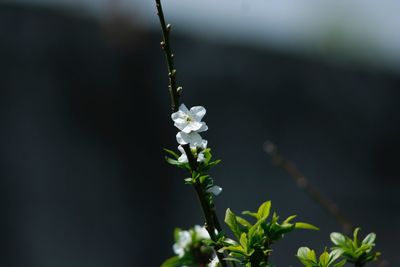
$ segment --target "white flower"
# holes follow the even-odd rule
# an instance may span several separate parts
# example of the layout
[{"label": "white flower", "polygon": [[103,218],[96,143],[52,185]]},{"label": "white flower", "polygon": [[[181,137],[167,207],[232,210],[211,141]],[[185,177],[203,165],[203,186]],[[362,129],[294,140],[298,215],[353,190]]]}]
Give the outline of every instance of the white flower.
[{"label": "white flower", "polygon": [[192,239],[191,235],[189,231],[180,231],[178,235],[178,239],[174,245],[173,244],[173,249],[175,253],[176,254],[180,257],[183,257],[185,253],[186,248],[191,244],[192,240]]},{"label": "white flower", "polygon": [[214,257],[211,262],[210,262],[208,266],[211,267],[215,267],[219,266],[219,262],[217,257]]},{"label": "white flower", "polygon": [[189,133],[182,132],[178,132],[176,136],[176,141],[177,139],[178,144],[183,145],[189,144],[191,148],[195,148],[197,147],[205,149],[207,146],[207,140],[202,139],[202,138],[199,134],[195,132]]},{"label": "white flower", "polygon": [[206,227],[198,226],[200,225],[195,225],[194,227],[194,231],[197,239],[210,239],[210,238],[208,231],[204,228]]},{"label": "white flower", "polygon": [[213,186],[208,189],[207,190],[208,193],[211,193],[215,195],[216,196],[217,196],[222,192],[222,188],[218,186],[215,185]]},{"label": "white flower", "polygon": [[[184,149],[180,144],[178,147],[178,149],[181,153],[181,155],[178,159],[179,162],[183,163],[187,163],[188,161],[188,159],[186,153]],[[204,151],[202,151],[198,153],[197,158],[197,162],[203,162],[205,159],[204,155]]]},{"label": "white flower", "polygon": [[204,162],[205,161],[204,152],[205,151],[202,151],[198,153],[197,158],[197,162]]},{"label": "white flower", "polygon": [[201,106],[194,106],[189,111],[184,104],[181,104],[178,111],[173,113],[171,117],[174,122],[174,125],[180,130],[185,133],[198,132],[202,132],[207,131],[208,127],[205,122],[201,121],[204,116],[206,112],[205,108]]}]

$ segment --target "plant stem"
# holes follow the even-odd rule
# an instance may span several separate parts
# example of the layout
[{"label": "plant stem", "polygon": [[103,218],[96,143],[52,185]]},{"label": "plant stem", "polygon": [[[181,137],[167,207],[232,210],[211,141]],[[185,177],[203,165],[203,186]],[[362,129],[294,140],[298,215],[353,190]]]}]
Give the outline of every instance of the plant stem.
[{"label": "plant stem", "polygon": [[[214,210],[213,210],[211,205],[209,205],[209,201],[207,201],[206,196],[205,198],[206,194],[204,191],[202,186],[199,181],[194,184],[194,185],[200,204],[201,204],[204,215],[206,222],[205,227],[209,234],[211,239],[215,242],[219,241],[217,240],[216,229],[218,232],[222,229],[217,229],[215,222],[217,218]],[[225,256],[224,255],[223,253],[218,252],[218,250],[222,248],[218,245],[214,245],[214,248],[221,266],[227,266],[227,262],[223,260]]]},{"label": "plant stem", "polygon": [[171,99],[171,106],[172,112],[176,112],[178,110],[180,93],[178,90],[178,87],[176,83],[176,74],[177,72],[174,66],[174,55],[172,52],[170,42],[170,36],[171,26],[170,24],[166,24],[161,3],[161,0],[155,0],[156,2],[157,12],[162,30],[163,35],[163,39],[161,43],[161,47],[164,52],[166,58],[168,70],[169,84],[169,91]]},{"label": "plant stem", "polygon": [[[171,108],[172,112],[176,112],[178,109],[181,92],[182,88],[177,86],[176,79],[176,74],[177,72],[174,66],[174,55],[172,52],[170,42],[170,38],[171,24],[166,24],[161,2],[161,0],[155,0],[157,9],[157,12],[162,30],[163,35],[163,39],[161,43],[161,47],[164,52],[167,63],[169,83],[169,92],[171,100]],[[211,239],[215,242],[217,242],[217,233],[221,231],[221,227],[217,217],[214,204],[207,201],[206,194],[200,182],[196,182],[194,186],[203,211],[206,222],[205,228],[207,229]],[[183,145],[183,147],[187,156],[192,173],[198,169],[198,165],[196,160],[192,153],[189,145]],[[216,245],[214,247],[221,266],[225,267],[227,266],[227,262],[223,260],[225,254],[217,252],[221,247]]]},{"label": "plant stem", "polygon": [[[207,201],[206,195],[200,181],[196,181],[194,185],[200,204],[202,208],[205,219],[206,220],[205,227],[209,234],[211,239],[215,242],[218,242],[216,232],[221,232],[221,227],[217,217],[214,204]],[[197,170],[198,164],[191,151],[189,145],[184,145],[183,147],[188,158],[189,164],[192,170]],[[222,248],[216,244],[214,247],[221,266],[227,266],[227,262],[222,259],[225,257],[223,253],[219,253],[218,250]]]},{"label": "plant stem", "polygon": [[272,157],[272,162],[278,166],[292,177],[300,189],[301,189],[313,200],[334,217],[345,233],[349,234],[352,230],[352,224],[343,214],[336,203],[332,201],[327,198],[307,179],[295,165],[295,164],[285,158],[279,151],[275,144],[271,142],[267,141],[264,145],[264,151]]}]

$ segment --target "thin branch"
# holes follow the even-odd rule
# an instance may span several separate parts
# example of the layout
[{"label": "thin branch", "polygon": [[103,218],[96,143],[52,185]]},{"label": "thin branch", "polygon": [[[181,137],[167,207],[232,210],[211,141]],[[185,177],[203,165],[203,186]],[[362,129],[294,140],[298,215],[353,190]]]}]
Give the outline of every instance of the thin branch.
[{"label": "thin branch", "polygon": [[[194,185],[200,204],[201,204],[204,215],[206,222],[205,227],[209,234],[211,239],[215,242],[217,241],[217,234],[215,233],[222,231],[216,226],[215,222],[217,218],[215,212],[212,207],[207,200],[206,195],[202,186],[199,181],[194,184]],[[222,248],[220,245],[216,244],[214,246],[218,259],[222,266],[226,267],[228,263],[224,260],[223,260],[225,257],[224,253],[217,252]]]},{"label": "thin branch", "polygon": [[334,217],[345,233],[349,234],[352,230],[352,225],[349,220],[345,217],[339,208],[337,204],[327,198],[305,177],[295,165],[294,163],[288,160],[281,154],[279,152],[275,144],[271,142],[267,141],[263,147],[264,151],[272,157],[272,162],[286,172],[289,176],[293,178],[299,188],[303,190],[308,196]]},{"label": "thin branch", "polygon": [[171,99],[171,106],[172,112],[177,112],[179,105],[179,100],[182,88],[177,86],[176,79],[177,72],[174,66],[174,55],[171,49],[170,40],[171,24],[166,24],[162,7],[161,0],[155,0],[156,2],[157,12],[162,30],[163,35],[163,39],[161,42],[161,47],[164,52],[166,58],[168,70],[169,86],[168,86]]},{"label": "thin branch", "polygon": [[[171,24],[166,24],[161,2],[161,0],[155,0],[157,9],[157,12],[162,30],[163,35],[163,39],[161,42],[161,47],[164,52],[167,63],[169,83],[169,92],[171,100],[171,108],[172,112],[177,112],[179,105],[179,99],[182,91],[182,87],[178,87],[176,81],[176,76],[177,72],[174,66],[174,55],[171,49],[170,40]],[[209,234],[211,239],[215,242],[217,241],[217,233],[221,231],[221,227],[216,214],[214,204],[207,201],[206,193],[199,182],[193,185],[194,186],[205,217],[206,222],[205,227]],[[189,145],[182,145],[188,158],[188,161],[191,168],[192,172],[198,170],[198,164],[191,150]],[[227,266],[227,262],[223,260],[225,258],[223,253],[219,253],[218,250],[222,247],[214,246],[221,266],[225,267]]]},{"label": "thin branch", "polygon": [[[345,233],[350,234],[353,229],[352,223],[343,214],[336,203],[332,201],[327,198],[307,179],[295,165],[294,163],[288,160],[280,153],[276,145],[269,141],[266,141],[263,146],[264,151],[271,156],[272,162],[286,172],[295,181],[299,188],[303,190],[308,196],[334,217]],[[390,265],[388,261],[382,258],[377,260],[377,266],[382,267],[386,267]]]}]

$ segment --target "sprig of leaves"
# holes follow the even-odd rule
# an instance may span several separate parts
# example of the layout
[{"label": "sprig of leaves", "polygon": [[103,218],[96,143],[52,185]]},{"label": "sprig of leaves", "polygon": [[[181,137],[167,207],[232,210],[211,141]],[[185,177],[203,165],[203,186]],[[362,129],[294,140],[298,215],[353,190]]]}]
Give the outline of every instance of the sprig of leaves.
[{"label": "sprig of leaves", "polygon": [[329,253],[325,250],[319,257],[319,259],[317,259],[315,251],[307,247],[299,247],[298,251],[296,256],[305,267],[341,267],[345,265],[346,264],[346,260],[344,259],[338,262],[336,261],[340,259],[341,253],[340,251],[334,250]]},{"label": "sprig of leaves", "polygon": [[202,150],[198,148],[194,149],[190,149],[195,159],[201,151],[204,155],[204,161],[200,162],[198,165],[198,169],[196,170],[192,170],[190,166],[189,162],[182,162],[178,161],[179,155],[175,152],[173,150],[165,149],[164,147],[164,151],[169,155],[165,157],[165,158],[168,163],[179,168],[188,170],[189,171],[195,171],[200,173],[204,173],[208,171],[212,168],[219,164],[222,160],[216,160],[212,161],[212,155],[210,147],[203,150]]},{"label": "sprig of leaves", "polygon": [[359,240],[358,235],[360,228],[355,228],[352,239],[347,236],[337,232],[331,233],[330,237],[331,241],[337,246],[331,247],[332,251],[336,251],[342,255],[347,261],[355,264],[355,266],[363,266],[367,263],[378,259],[380,252],[374,252],[373,249],[375,245],[376,234],[372,233],[368,234],[362,241]]},{"label": "sprig of leaves", "polygon": [[[199,234],[198,229],[196,232],[196,225],[194,228],[184,231],[178,228],[175,229],[174,234],[175,246],[179,247],[182,251],[182,254],[174,256],[168,259],[162,263],[161,267],[173,267],[192,266],[196,266],[199,264],[207,265],[215,255],[214,249],[209,244],[210,239],[203,236],[201,236],[205,234]],[[184,232],[190,236],[188,240],[182,244],[181,235]]]},{"label": "sprig of leaves", "polygon": [[237,240],[234,245],[224,246],[220,251],[226,251],[230,254],[227,260],[239,262],[243,265],[248,267],[253,266],[268,266],[268,259],[272,251],[271,246],[273,243],[283,238],[285,234],[297,229],[301,229],[318,230],[318,228],[310,224],[301,222],[291,223],[291,222],[296,216],[294,215],[287,218],[283,222],[279,223],[279,216],[275,213],[273,213],[271,220],[267,221],[270,215],[271,205],[271,201],[266,201],[258,208],[257,212],[244,211],[242,214],[247,215],[254,218],[256,222],[252,223],[244,218],[236,215],[229,209],[226,210],[225,222],[234,234]]}]

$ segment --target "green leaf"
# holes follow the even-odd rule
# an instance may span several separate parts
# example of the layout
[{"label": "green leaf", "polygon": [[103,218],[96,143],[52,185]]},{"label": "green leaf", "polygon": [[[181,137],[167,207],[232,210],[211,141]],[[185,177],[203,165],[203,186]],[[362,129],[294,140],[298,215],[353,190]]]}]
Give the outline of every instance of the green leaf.
[{"label": "green leaf", "polygon": [[177,256],[173,256],[175,257],[172,257],[168,259],[162,263],[161,267],[176,267],[183,266],[180,263],[180,258]]},{"label": "green leaf", "polygon": [[360,228],[356,228],[353,233],[353,242],[356,247],[358,247],[358,234],[360,230]]},{"label": "green leaf", "polygon": [[329,263],[333,263],[335,261],[342,255],[342,251],[340,250],[332,250],[329,254],[330,259]]},{"label": "green leaf", "polygon": [[187,184],[194,184],[194,183],[193,179],[189,177],[190,178],[185,178],[184,180],[186,185]]},{"label": "green leaf", "polygon": [[237,216],[236,217],[237,222],[248,229],[253,226],[252,225],[252,224],[245,219],[241,217]]},{"label": "green leaf", "polygon": [[265,202],[261,205],[260,206],[257,212],[258,218],[259,219],[265,217],[267,218],[269,216],[270,212],[271,205],[271,201],[267,201]]},{"label": "green leaf", "polygon": [[300,247],[298,250],[296,255],[302,264],[308,267],[309,266],[314,266],[316,263],[316,259],[315,252],[307,247]]},{"label": "green leaf", "polygon": [[241,231],[237,221],[236,218],[235,214],[228,208],[226,211],[225,218],[225,222],[231,230],[238,240],[239,238],[240,240],[241,232]]},{"label": "green leaf", "polygon": [[370,245],[374,244],[374,242],[376,238],[376,234],[375,233],[371,233],[367,235],[362,242],[362,244],[370,244]]},{"label": "green leaf", "polygon": [[178,161],[166,156],[165,158],[168,163],[172,165],[179,165],[182,163]]},{"label": "green leaf", "polygon": [[311,250],[307,247],[300,247],[297,252],[296,256],[303,259],[307,259],[308,257],[307,258],[308,252]]},{"label": "green leaf", "polygon": [[310,250],[307,254],[308,259],[309,259],[316,263],[317,261],[316,254],[314,250]]},{"label": "green leaf", "polygon": [[212,168],[219,164],[221,161],[222,160],[216,160],[212,162],[210,162],[207,166],[210,168]]},{"label": "green leaf", "polygon": [[274,224],[278,222],[279,216],[275,213],[277,212],[274,212],[272,217],[271,224]]},{"label": "green leaf", "polygon": [[248,211],[243,211],[242,214],[244,215],[248,215],[257,219],[258,219],[258,215],[259,214]]},{"label": "green leaf", "polygon": [[204,163],[206,164],[204,165],[208,165],[212,157],[211,150],[212,149],[208,148],[204,150],[203,149],[203,154],[205,159]]},{"label": "green leaf", "polygon": [[302,229],[315,230],[319,230],[319,228],[313,225],[307,223],[301,222],[296,222],[295,225],[295,229]]},{"label": "green leaf", "polygon": [[176,159],[180,158],[179,157],[179,155],[173,151],[165,148],[163,150],[169,154]]},{"label": "green leaf", "polygon": [[240,240],[239,241],[241,245],[245,250],[247,253],[248,249],[248,242],[247,237],[245,233],[242,233],[240,237]]},{"label": "green leaf", "polygon": [[203,184],[206,182],[210,181],[211,180],[209,175],[201,175],[199,178],[200,183]]},{"label": "green leaf", "polygon": [[343,260],[333,265],[333,267],[341,267],[345,265],[347,261],[346,260],[346,259]]},{"label": "green leaf", "polygon": [[166,156],[165,159],[167,162],[168,163],[172,165],[176,166],[183,169],[187,169],[190,170],[189,164],[187,163],[183,163],[173,159]]},{"label": "green leaf", "polygon": [[341,245],[345,245],[346,241],[346,240],[345,236],[340,233],[334,232],[330,234],[330,238],[332,242],[336,245],[341,246]]},{"label": "green leaf", "polygon": [[294,215],[290,216],[286,219],[284,220],[282,224],[286,224],[291,222],[289,221],[292,221],[295,217],[296,219],[297,215]]},{"label": "green leaf", "polygon": [[320,265],[323,265],[320,267],[328,267],[329,262],[330,258],[329,253],[328,255],[328,251],[327,253],[326,251],[322,253],[319,258]]},{"label": "green leaf", "polygon": [[236,262],[241,263],[241,261],[239,259],[231,257],[225,257],[227,258],[223,258],[223,260],[232,262]]},{"label": "green leaf", "polygon": [[221,253],[227,250],[231,252],[235,252],[243,255],[246,255],[246,252],[245,247],[244,249],[241,245],[238,245],[234,246],[230,246],[224,247],[217,252],[221,252]]},{"label": "green leaf", "polygon": [[249,243],[253,244],[253,240],[255,235],[258,231],[259,226],[263,223],[264,223],[267,218],[268,217],[264,217],[260,219],[249,229],[248,234]]},{"label": "green leaf", "polygon": [[174,241],[177,242],[178,242],[179,238],[179,233],[183,230],[179,228],[175,228],[174,231]]}]

